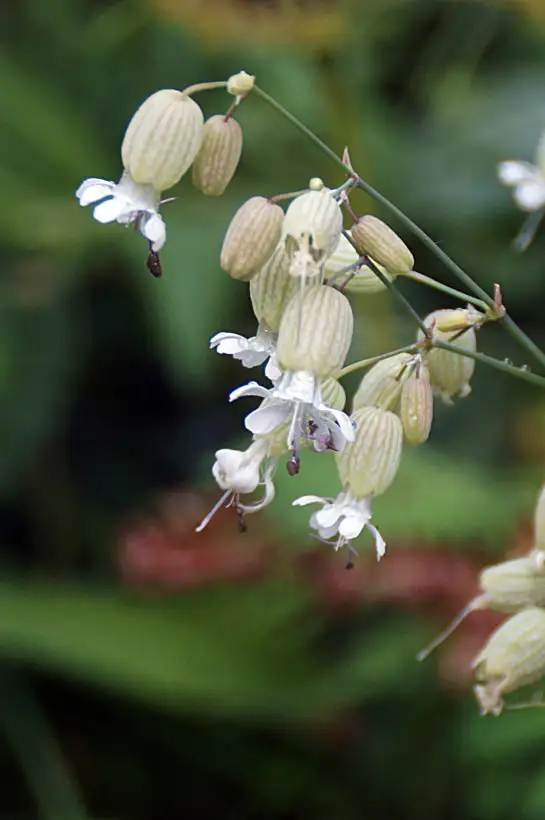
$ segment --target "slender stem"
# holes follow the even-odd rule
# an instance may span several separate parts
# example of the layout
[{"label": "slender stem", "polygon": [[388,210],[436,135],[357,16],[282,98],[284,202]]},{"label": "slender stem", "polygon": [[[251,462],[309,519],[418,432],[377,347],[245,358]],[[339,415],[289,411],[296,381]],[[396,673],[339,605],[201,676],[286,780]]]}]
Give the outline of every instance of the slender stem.
[{"label": "slender stem", "polygon": [[460,300],[474,305],[479,308],[484,312],[488,309],[485,302],[478,298],[457,290],[434,279],[423,274],[413,271],[409,271],[404,277],[442,292]]},{"label": "slender stem", "polygon": [[[492,297],[485,291],[451,258],[435,243],[433,239],[402,211],[368,183],[364,180],[346,163],[322,140],[296,117],[273,98],[255,84],[253,91],[289,121],[302,133],[323,151],[329,158],[349,175],[356,180],[358,186],[397,217],[444,264],[470,290],[480,299],[493,310],[497,308]],[[516,341],[530,353],[545,368],[545,354],[506,313],[499,321]]]},{"label": "slender stem", "polygon": [[545,377],[533,373],[529,370],[523,367],[519,367],[504,361],[497,359],[486,354],[474,351],[465,350],[449,342],[437,340],[433,340],[433,347],[450,351],[490,366],[521,379],[537,385],[541,387],[545,387]]},{"label": "slender stem", "polygon": [[186,97],[202,91],[210,90],[220,88],[225,88],[227,85],[227,81],[214,81],[210,82],[198,83],[181,90],[182,96]]},{"label": "slender stem", "polygon": [[398,288],[394,281],[391,281],[375,264],[369,257],[364,257],[364,262],[375,274],[394,296],[407,313],[413,318],[426,337],[430,332],[419,315]]},{"label": "slender stem", "polygon": [[384,360],[401,353],[415,353],[419,348],[419,344],[414,344],[396,349],[392,351],[362,360],[356,362],[346,366],[340,372],[337,377],[339,379],[351,373],[375,364],[380,361]]},{"label": "slender stem", "polygon": [[275,195],[269,198],[269,202],[274,203],[278,202],[283,200],[292,199],[308,192],[309,188],[302,190],[284,193]]}]

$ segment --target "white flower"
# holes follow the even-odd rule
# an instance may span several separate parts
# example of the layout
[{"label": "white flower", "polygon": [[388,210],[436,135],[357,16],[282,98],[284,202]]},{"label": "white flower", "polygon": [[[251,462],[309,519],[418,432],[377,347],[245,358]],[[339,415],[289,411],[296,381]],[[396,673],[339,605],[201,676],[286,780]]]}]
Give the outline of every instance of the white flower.
[{"label": "white flower", "polygon": [[96,178],[85,179],[76,192],[80,205],[84,206],[101,201],[93,210],[93,217],[101,223],[118,222],[125,225],[135,222],[141,232],[151,244],[152,251],[157,252],[163,247],[166,240],[166,230],[164,222],[158,211],[160,203],[160,195],[150,184],[136,184],[126,170],[118,183]]},{"label": "white flower", "polygon": [[292,461],[294,472],[298,472],[300,439],[313,438],[317,450],[331,449],[342,452],[346,441],[354,441],[354,428],[348,416],[343,412],[324,404],[321,397],[320,380],[310,373],[299,371],[285,371],[273,387],[268,390],[255,382],[251,382],[233,391],[229,398],[233,401],[243,396],[256,396],[267,400],[245,418],[245,427],[256,435],[266,435],[271,433],[291,418],[287,438],[287,447],[292,453]]},{"label": "white flower", "polygon": [[[262,472],[262,465],[269,457],[272,442],[265,437],[255,439],[246,451],[227,449],[217,450],[212,472],[220,488],[225,491],[218,502],[198,526],[195,531],[201,532],[221,507],[234,505],[237,515],[241,516],[259,511],[272,502],[275,496],[275,488],[272,480],[277,460],[271,458]],[[263,497],[260,501],[247,504],[240,503],[240,496],[254,492],[262,484],[265,488],[265,492]]]},{"label": "white flower", "polygon": [[351,545],[352,540],[358,537],[366,527],[374,538],[378,561],[385,554],[386,544],[379,531],[369,523],[372,516],[370,498],[357,498],[350,489],[345,489],[334,499],[320,497],[311,495],[300,497],[294,501],[292,505],[303,506],[314,503],[323,504],[322,509],[312,514],[309,525],[318,532],[320,539],[333,543],[335,550],[347,545],[351,553],[355,553]]},{"label": "white flower", "polygon": [[498,164],[498,179],[505,185],[512,188],[515,201],[521,210],[529,212],[538,210],[545,205],[545,177],[538,166],[522,161],[509,160]]},{"label": "white flower", "polygon": [[279,367],[275,355],[277,335],[267,327],[264,323],[260,323],[256,335],[248,338],[235,333],[221,332],[213,336],[210,340],[210,348],[215,348],[219,354],[230,355],[241,362],[244,367],[250,368],[258,366],[268,360],[265,370],[265,375],[273,382],[279,378],[282,372]]}]

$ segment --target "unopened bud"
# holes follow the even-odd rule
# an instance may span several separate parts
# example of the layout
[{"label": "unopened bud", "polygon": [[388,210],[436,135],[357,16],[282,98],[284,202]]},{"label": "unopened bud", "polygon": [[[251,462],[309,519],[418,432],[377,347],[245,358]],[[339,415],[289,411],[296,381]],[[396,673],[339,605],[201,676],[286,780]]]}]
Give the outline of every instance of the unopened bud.
[{"label": "unopened bud", "polygon": [[429,438],[433,416],[433,396],[427,367],[422,363],[405,381],[401,389],[400,406],[400,415],[406,440],[413,445],[423,444]]},{"label": "unopened bud", "polygon": [[165,89],[156,92],[146,99],[134,114],[126,130],[121,149],[123,164],[135,182],[142,184],[150,184],[159,192],[166,190],[177,183],[193,162],[201,144],[203,132],[203,114],[198,104],[180,91]]},{"label": "unopened bud", "polygon": [[240,158],[242,148],[242,131],[238,122],[232,118],[227,119],[222,115],[214,115],[204,123],[203,136],[201,146],[193,164],[192,175],[193,185],[206,195],[217,196],[222,195],[235,172]]},{"label": "unopened bud", "polygon": [[309,189],[313,191],[318,191],[322,190],[325,186],[324,182],[321,178],[317,177],[312,177],[309,182]]},{"label": "unopened bud", "polygon": [[480,574],[479,580],[480,594],[473,599],[440,635],[436,638],[418,655],[418,659],[422,660],[444,641],[470,613],[476,610],[490,609],[498,612],[515,613],[528,607],[545,605],[545,570],[540,561],[536,559],[536,555],[534,551],[527,556],[505,562],[485,568]]},{"label": "unopened bud", "polygon": [[228,78],[227,85],[227,92],[232,95],[237,96],[244,96],[252,90],[255,84],[255,75],[249,75],[246,71],[241,71],[236,74]]},{"label": "unopened bud", "polygon": [[[468,357],[446,350],[435,348],[428,353],[427,360],[431,383],[434,390],[445,402],[450,403],[453,396],[465,397],[472,391],[469,383],[475,369],[475,361]],[[475,327],[470,323],[466,330],[453,330],[446,332],[437,328],[454,323],[467,322],[469,312],[464,309],[450,310],[436,310],[425,318],[425,325],[431,328],[432,339],[451,342],[461,349],[471,352],[475,352],[477,347]],[[425,338],[423,332],[418,331],[418,340]]]},{"label": "unopened bud", "polygon": [[379,264],[383,266],[394,275],[402,275],[408,273],[414,267],[414,258],[410,250],[395,232],[381,220],[371,215],[364,215],[351,229],[351,234],[360,255],[368,255]]},{"label": "unopened bud", "polygon": [[398,470],[402,453],[403,431],[401,421],[394,413],[375,407],[362,407],[350,416],[356,426],[354,442],[346,447],[349,452],[348,484],[356,496],[363,498],[382,494],[392,483]]},{"label": "unopened bud", "polygon": [[276,351],[280,367],[284,370],[295,371],[305,371],[317,377],[326,378],[334,375],[342,368],[351,342],[353,330],[353,313],[347,298],[342,293],[328,286],[321,285],[309,288],[295,294],[289,302],[282,317]]},{"label": "unopened bud", "polygon": [[[367,265],[361,265],[351,271],[347,269],[356,263],[359,257],[357,251],[342,233],[338,243],[332,254],[328,256],[324,264],[324,275],[328,279],[336,276],[336,284],[343,284],[343,279],[339,279],[339,275],[342,271],[344,280],[343,290],[355,293],[375,293],[386,289],[385,285]],[[384,269],[378,266],[388,279],[392,279],[392,275],[387,273]]]},{"label": "unopened bud", "polygon": [[220,260],[221,267],[233,278],[243,280],[250,280],[270,258],[279,242],[284,214],[280,206],[260,196],[255,196],[246,201],[237,211],[230,224],[224,239]]},{"label": "unopened bud", "polygon": [[541,550],[545,550],[545,486],[544,484],[539,495],[534,514],[534,542],[537,549]]},{"label": "unopened bud", "polygon": [[520,612],[503,623],[491,636],[485,646],[473,661],[472,668],[475,669],[478,682],[474,689],[475,694],[481,708],[481,714],[499,715],[503,709],[503,696],[520,688],[535,682],[545,675],[545,610],[532,606]]},{"label": "unopened bud", "polygon": [[299,288],[299,282],[289,274],[290,259],[286,254],[282,243],[280,243],[266,263],[250,281],[250,295],[255,316],[260,321],[265,321],[271,330],[277,332],[286,305]]},{"label": "unopened bud", "polygon": [[288,249],[308,252],[315,263],[321,263],[334,249],[338,243],[342,231],[343,223],[340,205],[326,188],[319,190],[311,190],[293,199],[286,212],[282,228],[282,236],[287,242]]},{"label": "unopened bud", "polygon": [[354,396],[352,406],[354,411],[366,406],[375,406],[395,412],[399,411],[399,402],[403,385],[411,373],[410,361],[414,358],[408,353],[399,353],[375,363],[364,375]]}]

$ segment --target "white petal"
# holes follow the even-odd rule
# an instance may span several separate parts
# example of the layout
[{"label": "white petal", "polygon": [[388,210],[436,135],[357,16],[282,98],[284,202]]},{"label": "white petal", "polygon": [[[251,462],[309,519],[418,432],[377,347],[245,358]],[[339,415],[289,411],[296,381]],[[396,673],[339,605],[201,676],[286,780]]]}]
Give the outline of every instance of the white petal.
[{"label": "white petal", "polygon": [[524,182],[516,187],[513,193],[516,202],[521,209],[527,211],[535,211],[542,207],[545,203],[545,179],[540,178],[540,180]]},{"label": "white petal", "polygon": [[241,397],[254,396],[252,397],[267,398],[269,395],[269,390],[260,385],[256,382],[251,382],[236,389],[230,393],[229,398],[230,402],[234,401]]},{"label": "white petal", "polygon": [[317,513],[314,513],[310,518],[309,524],[312,529],[318,530],[319,536],[321,539],[328,540],[336,536],[337,534],[337,529],[336,525],[328,527],[324,527],[320,525],[317,519]]},{"label": "white petal", "polygon": [[275,383],[281,376],[283,371],[279,366],[276,354],[272,354],[266,366],[264,371],[265,375],[271,382]]},{"label": "white petal", "polygon": [[327,528],[335,526],[335,531],[338,531],[338,525],[343,516],[342,508],[335,504],[326,504],[323,509],[315,513],[316,520],[320,528]]},{"label": "white petal", "polygon": [[247,339],[237,334],[223,333],[219,333],[210,339],[210,348],[216,348],[219,354],[233,355],[247,348]]},{"label": "white petal", "polygon": [[350,442],[354,441],[355,437],[355,433],[354,426],[350,418],[342,411],[327,406],[322,406],[327,412],[333,416],[339,427],[345,439]]},{"label": "white petal", "polygon": [[102,223],[109,223],[118,219],[125,209],[126,205],[123,200],[113,197],[96,206],[93,212],[93,215],[96,220]]},{"label": "white petal", "polygon": [[234,358],[240,360],[243,366],[247,368],[252,368],[261,365],[269,357],[269,352],[265,350],[256,350],[250,348],[242,350],[238,353],[234,354]]},{"label": "white petal", "polygon": [[287,402],[277,402],[263,405],[252,412],[246,417],[244,423],[246,428],[255,435],[266,435],[277,429],[287,418],[290,413],[291,409]]},{"label": "white petal", "polygon": [[358,537],[366,523],[366,518],[358,515],[352,515],[348,514],[341,522],[338,529],[340,534],[349,541]]},{"label": "white petal", "polygon": [[265,492],[263,497],[260,501],[245,505],[239,503],[239,507],[244,513],[249,514],[257,512],[270,504],[275,499],[275,487],[270,475],[267,475],[264,482],[265,486]]},{"label": "white petal", "polygon": [[81,206],[84,207],[107,196],[112,196],[116,187],[115,183],[100,179],[91,178],[84,181],[79,187],[76,192],[76,196],[79,200]]},{"label": "white petal", "polygon": [[293,506],[305,506],[309,504],[317,503],[322,504],[327,503],[327,499],[318,496],[312,495],[307,495],[295,499],[292,503]]},{"label": "white petal", "polygon": [[146,214],[141,217],[140,226],[140,231],[148,240],[152,242],[152,250],[158,252],[164,245],[166,241],[166,226],[161,216],[156,213],[151,214]]},{"label": "white petal", "polygon": [[378,530],[371,524],[367,523],[367,528],[371,533],[374,537],[377,555],[377,560],[380,560],[384,555],[386,551],[386,543]]},{"label": "white petal", "polygon": [[499,181],[508,186],[515,186],[524,182],[533,181],[540,176],[538,169],[533,165],[527,162],[510,160],[500,163],[497,170]]}]

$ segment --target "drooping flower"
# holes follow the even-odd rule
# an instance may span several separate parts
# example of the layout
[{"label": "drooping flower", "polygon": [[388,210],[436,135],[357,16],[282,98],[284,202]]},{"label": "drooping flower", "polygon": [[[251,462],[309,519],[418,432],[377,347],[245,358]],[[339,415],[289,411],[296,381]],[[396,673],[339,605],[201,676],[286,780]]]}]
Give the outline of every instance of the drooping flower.
[{"label": "drooping flower", "polygon": [[163,246],[166,240],[166,229],[164,221],[159,214],[160,194],[150,184],[139,184],[135,182],[126,170],[118,183],[96,178],[90,178],[83,181],[75,193],[82,207],[96,203],[93,212],[94,219],[104,224],[115,221],[125,225],[135,222],[141,232],[151,244],[152,250],[157,253]]},{"label": "drooping flower", "polygon": [[268,360],[265,370],[266,377],[274,382],[280,377],[281,371],[275,357],[277,335],[270,330],[264,323],[260,323],[256,335],[248,338],[235,333],[221,332],[213,336],[210,340],[210,348],[215,348],[219,354],[230,355],[241,362],[244,367],[250,368],[258,366]]},{"label": "drooping flower", "polygon": [[499,163],[497,171],[500,182],[512,189],[514,199],[519,208],[529,214],[514,242],[515,246],[522,251],[530,245],[545,213],[545,135],[541,136],[537,146],[534,165],[528,162],[516,160],[509,160]]},{"label": "drooping flower", "polygon": [[[264,508],[273,501],[275,494],[273,479],[277,459],[270,455],[275,443],[273,439],[262,437],[255,438],[246,451],[227,449],[217,450],[212,472],[215,479],[220,488],[225,491],[217,503],[195,530],[201,532],[220,508],[224,506],[234,506],[238,516],[254,513]],[[265,487],[264,497],[259,501],[244,504],[240,502],[240,496],[254,492],[260,485]]]},{"label": "drooping flower", "polygon": [[292,452],[292,472],[298,472],[300,441],[310,438],[316,443],[316,449],[342,451],[346,442],[354,440],[354,428],[348,416],[342,411],[325,404],[322,399],[320,382],[311,373],[287,371],[282,373],[280,378],[272,388],[267,389],[255,382],[251,382],[233,391],[230,395],[230,402],[244,396],[256,396],[264,399],[261,405],[244,419],[246,428],[256,435],[266,435],[272,433],[284,424],[289,421],[286,443],[287,449]]},{"label": "drooping flower", "polygon": [[378,561],[385,554],[386,544],[379,531],[373,525],[369,523],[372,516],[370,498],[359,498],[348,488],[339,493],[336,499],[319,497],[313,495],[303,496],[292,502],[296,506],[304,506],[315,503],[322,504],[322,509],[312,514],[310,521],[310,526],[317,531],[320,539],[333,545],[336,551],[342,547],[347,546],[351,554],[357,554],[352,546],[351,542],[360,535],[365,527],[374,538]]}]

